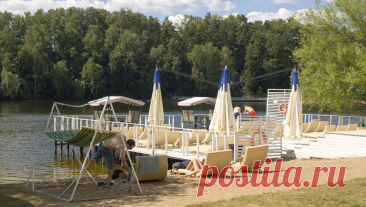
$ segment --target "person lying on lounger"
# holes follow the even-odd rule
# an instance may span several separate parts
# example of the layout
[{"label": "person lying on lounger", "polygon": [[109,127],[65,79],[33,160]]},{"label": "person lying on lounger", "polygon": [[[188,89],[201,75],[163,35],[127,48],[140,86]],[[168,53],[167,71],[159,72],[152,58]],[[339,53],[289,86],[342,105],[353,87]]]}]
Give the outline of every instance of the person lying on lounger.
[{"label": "person lying on lounger", "polygon": [[[100,143],[97,151],[91,158],[86,168],[89,172],[90,166],[96,162],[101,158],[103,157],[105,160],[106,166],[108,173],[108,178],[109,186],[112,187],[114,186],[112,177],[114,165],[113,151],[118,150],[120,155],[120,159],[124,167],[128,172],[128,177],[130,177],[132,173],[131,170],[126,161],[125,154],[125,146],[122,140],[122,136],[125,141],[127,149],[132,149],[135,145],[135,141],[130,139],[126,141],[126,136],[122,135],[115,135],[115,136]],[[108,183],[104,184],[108,186]]]},{"label": "person lying on lounger", "polygon": [[[204,160],[203,158],[202,162],[198,159],[197,158],[193,158],[189,163],[186,169],[192,171],[192,173],[189,173],[184,176],[186,177],[197,174],[197,173],[201,171],[204,164]],[[239,162],[236,162],[230,165],[231,167],[235,169],[240,166],[244,158],[244,156],[242,156],[239,158]]]},{"label": "person lying on lounger", "polygon": [[186,170],[189,170],[193,172],[186,175],[184,176],[186,177],[197,174],[197,173],[201,171],[202,168],[204,163],[204,159],[203,158],[202,162],[197,158],[193,158],[188,164],[186,168]]}]

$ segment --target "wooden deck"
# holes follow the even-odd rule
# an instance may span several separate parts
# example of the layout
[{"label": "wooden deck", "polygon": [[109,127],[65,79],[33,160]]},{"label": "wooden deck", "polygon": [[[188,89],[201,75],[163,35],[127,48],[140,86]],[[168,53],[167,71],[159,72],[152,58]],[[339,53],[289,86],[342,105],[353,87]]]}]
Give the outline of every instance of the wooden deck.
[{"label": "wooden deck", "polygon": [[[169,150],[168,148],[168,153],[166,153],[166,152],[165,148],[155,148],[155,154],[167,154],[167,156],[170,158],[185,160],[190,160],[194,158],[197,158],[197,154],[194,152],[188,152],[188,155],[183,156],[183,153],[182,153],[180,148],[171,148],[171,146]],[[128,151],[130,151],[143,154],[152,155],[152,151],[151,149],[147,150],[146,148],[142,148],[136,147],[131,150]],[[204,154],[199,154],[199,159],[202,160],[205,156]]]},{"label": "wooden deck", "polygon": [[359,131],[346,131],[330,132],[325,134],[325,136],[320,136],[316,139],[308,138],[303,138],[303,139],[294,141],[292,140],[283,139],[283,151],[287,153],[289,157],[306,159],[317,158],[325,158],[329,159],[344,158],[349,158],[366,157],[366,130]]}]

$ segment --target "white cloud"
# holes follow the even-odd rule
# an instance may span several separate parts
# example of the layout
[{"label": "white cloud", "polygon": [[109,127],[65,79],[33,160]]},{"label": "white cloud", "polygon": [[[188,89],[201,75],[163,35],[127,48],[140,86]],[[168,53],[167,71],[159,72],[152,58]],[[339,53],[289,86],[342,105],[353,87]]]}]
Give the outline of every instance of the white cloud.
[{"label": "white cloud", "polygon": [[235,17],[239,14],[237,13],[229,13],[231,14],[224,15],[223,18],[225,19],[229,17],[229,15],[233,15]]},{"label": "white cloud", "polygon": [[174,25],[176,24],[181,25],[181,24],[184,20],[185,18],[183,14],[179,14],[174,16],[169,16],[168,18]]},{"label": "white cloud", "polygon": [[34,12],[41,8],[45,10],[53,9],[61,7],[65,8],[72,7],[78,7],[83,8],[90,7],[103,8],[109,11],[114,11],[119,10],[123,7],[132,9],[134,11],[138,11],[142,13],[147,12],[158,12],[164,14],[172,14],[176,12],[194,12],[200,8],[206,8],[210,11],[229,11],[235,8],[235,4],[230,1],[220,0],[107,0],[105,3],[101,0],[30,0],[0,0],[0,11],[4,11],[6,10],[18,14],[22,14],[27,11]]},{"label": "white cloud", "polygon": [[281,4],[290,3],[295,4],[299,1],[297,0],[270,0],[275,4]]},{"label": "white cloud", "polygon": [[264,20],[279,19],[286,19],[290,17],[296,12],[300,13],[305,11],[308,9],[304,9],[295,11],[290,11],[284,8],[280,8],[278,12],[277,13],[267,12],[258,12],[254,11],[247,14],[246,17],[248,18],[248,22],[253,22],[257,20],[266,21]]}]

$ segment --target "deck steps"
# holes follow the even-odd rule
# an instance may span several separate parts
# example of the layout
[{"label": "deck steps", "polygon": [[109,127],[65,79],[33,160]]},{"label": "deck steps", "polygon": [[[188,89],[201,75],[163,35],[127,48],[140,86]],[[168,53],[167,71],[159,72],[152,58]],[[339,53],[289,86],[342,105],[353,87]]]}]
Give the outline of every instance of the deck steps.
[{"label": "deck steps", "polygon": [[327,158],[331,159],[336,158],[345,158],[366,157],[366,134],[364,135],[361,133],[357,135],[353,132],[349,134],[344,133],[340,134],[334,133],[327,133],[323,138],[319,138],[314,141],[309,139],[309,145],[298,145],[294,146],[294,151],[297,158],[302,158],[306,159],[315,158]]}]

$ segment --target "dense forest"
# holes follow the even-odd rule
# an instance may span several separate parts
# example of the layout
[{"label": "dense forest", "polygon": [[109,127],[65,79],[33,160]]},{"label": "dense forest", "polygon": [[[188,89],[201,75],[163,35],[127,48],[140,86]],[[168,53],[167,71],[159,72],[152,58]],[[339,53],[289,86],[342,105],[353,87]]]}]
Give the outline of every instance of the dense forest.
[{"label": "dense forest", "polygon": [[[226,18],[208,13],[204,18],[188,16],[179,24],[174,24],[166,18],[162,23],[155,17],[149,17],[123,8],[117,12],[111,12],[101,9],[62,8],[48,11],[39,10],[33,14],[15,15],[8,12],[0,13],[0,62],[1,78],[0,99],[82,100],[102,97],[106,95],[121,95],[141,99],[151,98],[153,76],[156,65],[212,81],[218,82],[226,61],[233,82],[284,69],[294,65],[292,51],[297,45],[298,28],[290,26],[293,19],[249,22],[244,15],[230,16]],[[162,71],[161,76],[163,98],[170,98],[174,96],[216,96],[218,87]],[[290,72],[283,75],[246,83],[232,88],[232,96],[264,96],[268,88],[290,88]]]}]

